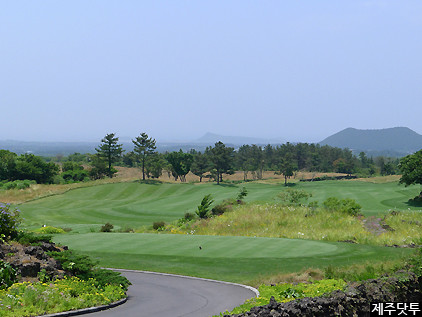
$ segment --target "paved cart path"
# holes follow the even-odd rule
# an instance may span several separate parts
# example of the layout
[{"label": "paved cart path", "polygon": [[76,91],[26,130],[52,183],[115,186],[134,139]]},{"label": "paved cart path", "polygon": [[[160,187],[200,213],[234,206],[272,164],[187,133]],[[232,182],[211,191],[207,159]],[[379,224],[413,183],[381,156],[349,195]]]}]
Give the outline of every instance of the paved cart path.
[{"label": "paved cart path", "polygon": [[233,308],[243,303],[245,300],[256,296],[255,290],[251,288],[247,288],[240,285],[202,279],[185,277],[181,276],[148,272],[122,270],[118,270],[132,282],[128,292],[129,297],[127,302],[120,306],[104,311],[89,314],[90,317],[129,317],[133,316],[142,317],[208,317]]}]

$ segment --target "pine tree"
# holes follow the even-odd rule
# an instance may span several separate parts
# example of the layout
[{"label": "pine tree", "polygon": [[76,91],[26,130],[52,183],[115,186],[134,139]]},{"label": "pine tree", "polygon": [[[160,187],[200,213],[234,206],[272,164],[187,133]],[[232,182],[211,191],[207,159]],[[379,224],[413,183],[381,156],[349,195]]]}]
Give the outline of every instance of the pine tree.
[{"label": "pine tree", "polygon": [[108,177],[112,178],[116,170],[112,168],[112,164],[120,159],[123,151],[122,144],[118,144],[118,137],[115,137],[115,133],[110,133],[105,136],[101,141],[100,147],[95,149],[100,157],[105,160],[108,166],[107,171]]}]

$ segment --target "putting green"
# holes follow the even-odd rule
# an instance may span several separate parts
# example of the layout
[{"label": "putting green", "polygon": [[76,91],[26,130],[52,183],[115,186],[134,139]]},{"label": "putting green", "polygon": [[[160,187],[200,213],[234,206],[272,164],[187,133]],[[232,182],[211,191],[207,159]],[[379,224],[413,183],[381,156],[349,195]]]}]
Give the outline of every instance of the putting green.
[{"label": "putting green", "polygon": [[89,233],[85,234],[64,234],[55,236],[54,241],[68,246],[73,249],[96,258],[101,266],[153,271],[195,276],[243,283],[247,283],[261,276],[274,274],[295,272],[312,267],[322,269],[330,265],[339,266],[371,262],[375,259],[379,261],[401,258],[409,254],[413,250],[341,243],[273,238],[235,237],[184,235],[158,234],[113,233]]},{"label": "putting green", "polygon": [[112,252],[128,254],[139,254],[196,257],[231,258],[288,258],[313,256],[323,254],[328,255],[341,252],[338,245],[316,241],[270,238],[237,237],[215,236],[176,235],[162,234],[105,233],[104,233],[87,233],[89,234],[69,235],[64,235],[56,236],[55,241],[65,244],[69,244],[73,248],[81,251],[88,252],[94,251],[99,252]]}]

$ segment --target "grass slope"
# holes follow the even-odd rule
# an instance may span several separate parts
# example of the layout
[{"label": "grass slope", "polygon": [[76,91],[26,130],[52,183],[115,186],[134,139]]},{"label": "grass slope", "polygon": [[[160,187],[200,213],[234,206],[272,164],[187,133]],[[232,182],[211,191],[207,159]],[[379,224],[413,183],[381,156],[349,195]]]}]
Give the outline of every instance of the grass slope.
[{"label": "grass slope", "polygon": [[[65,227],[70,227],[81,232],[89,232],[91,227],[98,231],[99,226],[107,222],[121,227],[128,226],[135,228],[142,226],[149,226],[155,221],[161,221],[171,222],[183,216],[185,212],[194,212],[201,199],[207,194],[212,194],[216,203],[228,198],[234,198],[243,186],[247,188],[249,194],[245,201],[273,201],[277,194],[286,188],[279,184],[264,184],[253,182],[237,185],[225,184],[218,186],[210,183],[200,184],[145,184],[137,182],[111,184],[75,189],[62,194],[41,199],[20,205],[25,220],[24,225],[30,228],[40,227],[44,224]],[[350,181],[324,181],[326,182],[300,183],[294,187],[305,189],[313,194],[312,200],[322,201],[331,196],[356,199],[363,207],[363,212],[368,215],[383,214],[389,209],[409,209],[417,210],[421,207],[413,207],[406,204],[408,199],[415,196],[419,191],[419,187],[415,186],[406,188],[395,183],[375,184],[366,182]]]},{"label": "grass slope", "polygon": [[155,271],[196,276],[242,283],[247,283],[262,276],[269,276],[273,274],[294,272],[308,267],[323,268],[329,265],[341,266],[371,261],[376,257],[378,261],[382,261],[399,258],[409,254],[413,250],[359,245],[344,243],[332,243],[317,241],[271,238],[233,237],[153,234],[107,233],[89,233],[87,234],[75,234],[59,235],[54,238],[55,242],[68,245],[73,249],[83,252],[97,258],[102,266]]}]

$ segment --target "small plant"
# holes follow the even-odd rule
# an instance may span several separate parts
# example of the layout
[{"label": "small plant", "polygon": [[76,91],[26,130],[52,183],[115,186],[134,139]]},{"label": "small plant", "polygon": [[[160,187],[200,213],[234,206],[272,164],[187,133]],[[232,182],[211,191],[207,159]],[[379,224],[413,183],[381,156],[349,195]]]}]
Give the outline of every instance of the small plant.
[{"label": "small plant", "polygon": [[154,222],[153,225],[153,229],[159,231],[163,230],[165,226],[165,222],[163,221],[156,221],[158,222]]},{"label": "small plant", "polygon": [[38,280],[42,283],[46,283],[50,281],[51,280],[47,273],[48,272],[44,269],[42,269],[38,274]]},{"label": "small plant", "polygon": [[197,208],[196,214],[202,219],[207,218],[208,216],[209,209],[212,203],[214,202],[211,194],[207,194],[209,195],[204,196],[202,200],[200,205]]},{"label": "small plant", "polygon": [[15,283],[17,279],[17,274],[15,269],[8,263],[1,260],[0,261],[0,289],[4,289],[9,287]]},{"label": "small plant", "polygon": [[236,199],[241,201],[247,196],[248,192],[246,188],[244,187],[242,187],[239,192],[237,197],[238,198]]},{"label": "small plant", "polygon": [[187,221],[191,221],[192,220],[195,218],[195,214],[188,212],[187,211],[184,215],[184,219]]},{"label": "small plant", "polygon": [[106,224],[101,227],[100,232],[112,232],[112,230],[114,227],[111,223],[107,222]]}]

